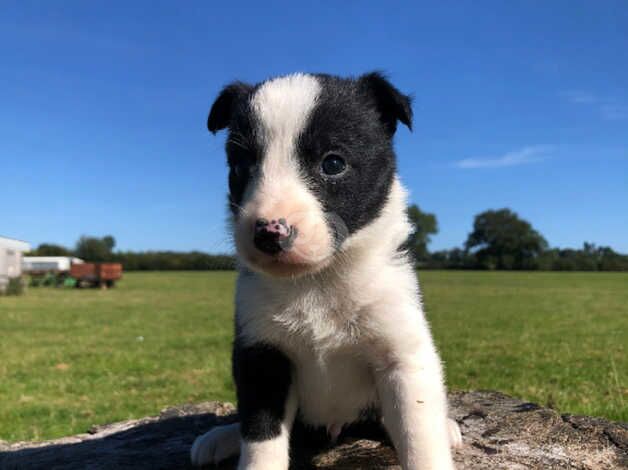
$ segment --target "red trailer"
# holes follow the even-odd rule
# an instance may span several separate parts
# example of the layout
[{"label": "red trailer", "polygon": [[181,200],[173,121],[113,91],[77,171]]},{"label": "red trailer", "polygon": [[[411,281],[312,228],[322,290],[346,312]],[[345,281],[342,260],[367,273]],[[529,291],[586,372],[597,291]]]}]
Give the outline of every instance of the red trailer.
[{"label": "red trailer", "polygon": [[116,281],[122,278],[122,265],[119,263],[84,263],[80,264],[72,264],[70,271],[70,276],[76,279],[76,287],[83,287],[87,286],[94,287],[113,287]]}]

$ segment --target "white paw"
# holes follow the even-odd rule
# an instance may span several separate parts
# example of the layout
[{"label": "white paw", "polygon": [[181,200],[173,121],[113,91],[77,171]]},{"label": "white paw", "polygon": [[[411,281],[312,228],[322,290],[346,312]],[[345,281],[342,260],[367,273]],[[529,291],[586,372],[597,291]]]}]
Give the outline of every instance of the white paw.
[{"label": "white paw", "polygon": [[458,448],[462,446],[462,437],[460,429],[458,423],[454,420],[448,417],[447,421],[450,444],[452,448]]},{"label": "white paw", "polygon": [[214,464],[238,454],[240,449],[240,427],[239,423],[235,423],[228,425],[215,427],[208,432],[196,438],[191,449],[190,454],[192,465],[199,466]]}]

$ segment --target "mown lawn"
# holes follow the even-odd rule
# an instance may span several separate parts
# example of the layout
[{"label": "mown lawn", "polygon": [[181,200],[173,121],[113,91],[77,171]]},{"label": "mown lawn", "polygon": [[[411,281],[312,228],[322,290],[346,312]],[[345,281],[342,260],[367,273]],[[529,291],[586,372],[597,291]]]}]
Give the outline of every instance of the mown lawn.
[{"label": "mown lawn", "polygon": [[[233,272],[129,273],[114,291],[39,288],[29,290],[25,297],[0,297],[0,439],[11,441],[52,438],[84,431],[92,425],[154,414],[167,405],[204,400],[234,400],[229,361],[232,325]],[[591,273],[532,273],[428,272],[420,273],[425,303],[439,349],[446,364],[449,387],[456,389],[494,389],[554,407],[564,412],[602,416],[628,422],[628,275]]]}]

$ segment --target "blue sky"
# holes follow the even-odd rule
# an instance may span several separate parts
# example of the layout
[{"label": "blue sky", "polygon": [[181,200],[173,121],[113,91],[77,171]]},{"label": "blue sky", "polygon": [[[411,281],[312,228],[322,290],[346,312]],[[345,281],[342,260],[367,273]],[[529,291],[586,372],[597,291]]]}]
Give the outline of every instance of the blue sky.
[{"label": "blue sky", "polygon": [[2,2],[0,22],[0,196],[3,204],[0,233],[38,243],[46,241],[72,245],[81,234],[115,235],[120,249],[232,250],[225,228],[226,169],[222,152],[224,136],[212,137],[205,129],[206,114],[220,87],[234,78],[254,82],[273,75],[304,71],[354,75],[375,69],[385,70],[400,89],[415,95],[415,131],[400,130],[396,139],[401,177],[410,189],[412,201],[438,216],[440,231],[433,239],[432,250],[462,245],[476,213],[489,208],[510,207],[532,223],[553,246],[578,247],[586,240],[628,253],[628,5],[625,1],[471,2],[299,2],[83,2]]}]

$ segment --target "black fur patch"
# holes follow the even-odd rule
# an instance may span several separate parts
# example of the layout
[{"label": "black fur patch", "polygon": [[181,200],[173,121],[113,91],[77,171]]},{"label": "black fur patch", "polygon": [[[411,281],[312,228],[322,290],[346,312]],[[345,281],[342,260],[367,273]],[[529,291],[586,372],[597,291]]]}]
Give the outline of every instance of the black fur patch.
[{"label": "black fur patch", "polygon": [[[379,110],[377,98],[359,81],[318,74],[322,87],[321,94],[298,143],[298,154],[302,168],[307,176],[310,188],[316,195],[326,212],[336,215],[346,226],[349,234],[356,231],[375,219],[386,202],[395,172],[395,158],[389,126],[383,119]],[[332,150],[345,159],[349,168],[339,177],[329,177],[321,174],[321,162],[324,155]]]},{"label": "black fur patch", "polygon": [[235,114],[239,114],[243,111],[242,106],[253,89],[252,86],[242,82],[235,82],[223,88],[223,89],[212,105],[207,121],[207,126],[209,131],[215,134],[219,130],[226,128],[232,123],[232,119]]},{"label": "black fur patch", "polygon": [[241,432],[244,439],[248,441],[261,441],[271,439],[280,435],[285,408],[291,382],[291,366],[287,357],[277,349],[269,345],[263,344],[243,347],[237,339],[233,351],[233,374],[237,390],[238,409],[241,425]]},{"label": "black fur patch", "polygon": [[225,146],[229,168],[229,202],[232,213],[236,216],[242,203],[244,192],[252,175],[253,170],[262,158],[263,152],[254,137],[255,127],[254,116],[250,109],[248,96],[239,103],[240,112],[234,114],[230,127],[229,135]]},{"label": "black fur patch", "polygon": [[332,442],[327,429],[322,426],[312,426],[307,423],[298,414],[293,425],[290,442],[291,459],[304,461],[303,467],[298,466],[294,468],[310,468],[307,464],[313,456],[326,449],[335,445],[353,441],[357,439],[367,439],[382,442],[392,447],[392,443],[381,421],[380,414],[374,409],[368,409],[355,422],[345,425],[336,442]]},{"label": "black fur patch", "polygon": [[[395,172],[395,158],[392,139],[399,121],[411,128],[412,114],[409,97],[401,93],[379,73],[370,73],[356,79],[346,79],[328,75],[315,75],[321,86],[321,93],[297,144],[298,156],[307,184],[320,201],[337,236],[337,244],[341,245],[343,237],[360,229],[378,216],[388,197]],[[255,139],[256,123],[249,102],[258,86],[252,87],[237,82],[224,89],[212,108],[207,126],[214,131],[229,126],[229,135],[226,148],[230,170],[229,180],[231,209],[236,217],[247,184],[264,153]],[[338,154],[348,162],[348,169],[341,177],[331,177],[321,174],[321,160],[330,150]],[[347,227],[335,227],[333,222],[340,220]]]},{"label": "black fur patch", "polygon": [[207,122],[208,129],[213,133],[229,127],[229,133],[225,147],[229,169],[229,208],[235,216],[238,212],[238,208],[241,204],[243,195],[251,175],[250,171],[261,157],[262,151],[258,146],[254,137],[255,127],[254,121],[255,117],[251,109],[250,100],[257,87],[241,82],[234,82],[223,89],[211,107]]}]

